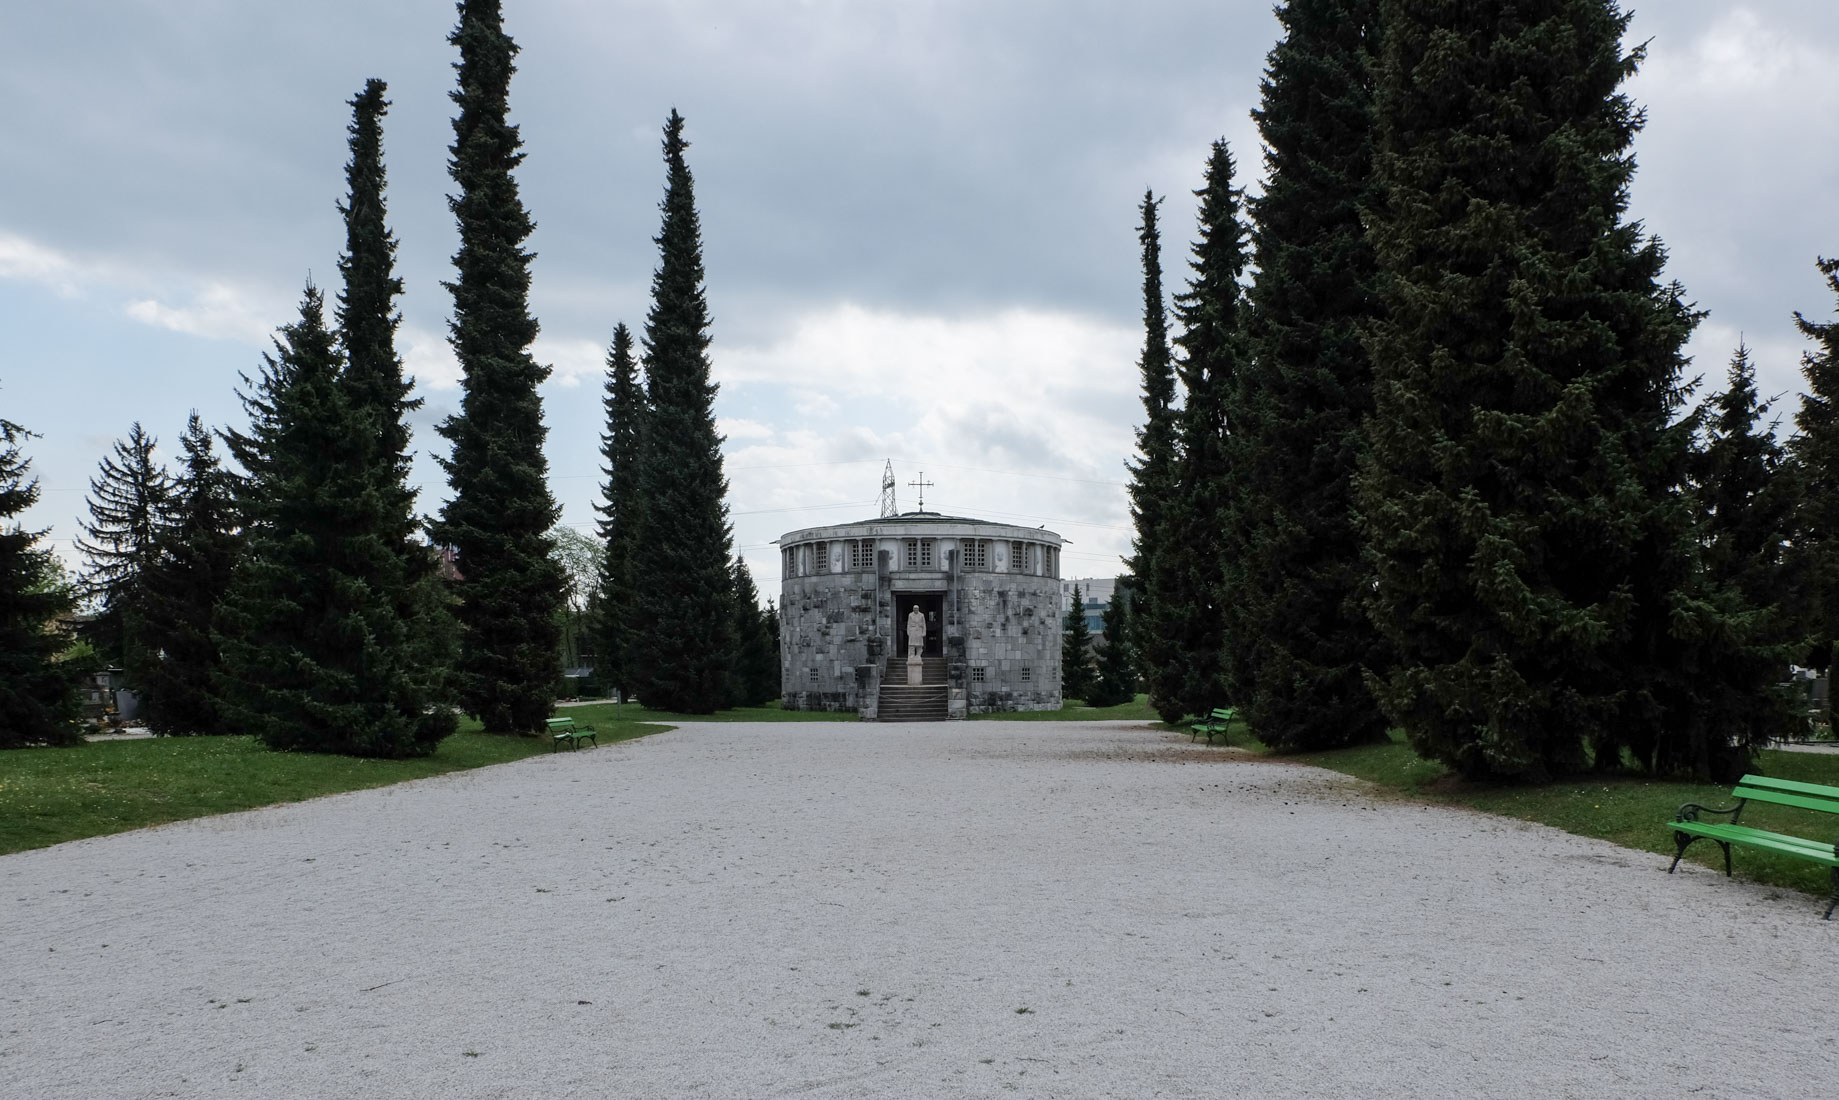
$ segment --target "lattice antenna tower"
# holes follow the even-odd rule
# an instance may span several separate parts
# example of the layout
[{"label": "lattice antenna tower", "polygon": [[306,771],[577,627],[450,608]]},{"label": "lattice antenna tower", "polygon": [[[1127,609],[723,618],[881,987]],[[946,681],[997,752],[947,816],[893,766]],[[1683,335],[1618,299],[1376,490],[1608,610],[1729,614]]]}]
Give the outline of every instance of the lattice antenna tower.
[{"label": "lattice antenna tower", "polygon": [[885,519],[898,515],[898,508],[896,502],[896,482],[890,458],[886,463],[882,479],[880,497],[880,516]]}]

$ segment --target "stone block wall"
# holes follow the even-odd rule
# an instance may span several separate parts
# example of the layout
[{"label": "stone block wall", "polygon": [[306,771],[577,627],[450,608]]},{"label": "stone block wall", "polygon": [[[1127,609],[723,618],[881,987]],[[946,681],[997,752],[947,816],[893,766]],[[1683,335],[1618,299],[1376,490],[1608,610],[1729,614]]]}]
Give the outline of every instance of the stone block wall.
[{"label": "stone block wall", "polygon": [[1058,582],[1054,579],[1017,574],[973,573],[959,575],[958,612],[964,647],[964,690],[969,713],[1058,709],[1061,705],[1060,682],[1061,631],[1058,609]]},{"label": "stone block wall", "polygon": [[864,688],[857,669],[871,663],[871,639],[878,639],[876,578],[872,572],[806,576],[785,581],[781,587],[782,707],[789,710],[860,710]]}]

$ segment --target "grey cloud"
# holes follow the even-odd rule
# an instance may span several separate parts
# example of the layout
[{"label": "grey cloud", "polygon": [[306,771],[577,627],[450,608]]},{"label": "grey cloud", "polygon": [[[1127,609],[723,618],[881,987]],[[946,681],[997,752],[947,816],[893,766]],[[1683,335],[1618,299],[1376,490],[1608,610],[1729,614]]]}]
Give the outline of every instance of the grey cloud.
[{"label": "grey cloud", "polygon": [[[1164,264],[1170,289],[1181,286],[1201,166],[1210,138],[1228,135],[1252,189],[1261,162],[1247,114],[1277,28],[1269,3],[1165,2],[659,3],[507,0],[507,25],[523,48],[511,100],[529,155],[519,181],[536,222],[533,300],[547,340],[605,343],[616,320],[643,326],[662,183],[657,132],[672,105],[688,116],[718,349],[772,346],[796,319],[847,301],[909,315],[965,316],[1027,306],[1134,328],[1139,307],[1134,205],[1146,186],[1166,195]],[[444,334],[453,228],[446,203],[454,6],[446,0],[332,0],[292,5],[225,0],[65,0],[0,7],[0,93],[11,108],[0,144],[0,229],[75,259],[174,283],[131,291],[176,306],[204,283],[234,284],[255,301],[294,302],[306,271],[334,282],[348,99],[370,75],[390,81],[386,150],[410,326]],[[1649,69],[1629,90],[1650,109],[1631,211],[1667,241],[1677,276],[1718,327],[1771,349],[1762,374],[1770,392],[1796,385],[1791,309],[1829,318],[1835,306],[1811,265],[1815,254],[1839,254],[1839,115],[1822,89],[1714,95],[1692,85],[1721,67],[1693,52],[1711,29],[1740,9],[1796,46],[1839,57],[1839,6],[1820,0],[1756,4],[1671,0],[1637,9],[1631,39],[1652,41]],[[78,407],[116,431],[136,417],[175,427],[194,404],[218,421],[229,404],[227,361],[253,369],[257,352],[146,333],[131,354],[98,352],[72,309],[46,320],[17,282],[0,281],[0,304],[44,329],[0,337],[0,385],[44,403],[16,415],[58,433],[57,410]],[[586,378],[578,390],[547,389],[557,472],[593,467],[598,391]],[[814,431],[826,456],[859,457],[925,410],[844,403]],[[1090,455],[1022,416],[954,424],[951,446],[994,448],[989,435],[1031,431],[1029,462],[1088,462],[1111,478],[1122,455]],[[5,363],[49,347],[90,390],[15,387]],[[1095,392],[1060,394],[1060,408],[1112,424],[1126,449],[1137,406]],[[766,411],[774,399],[741,385],[723,393],[722,413],[788,426]],[[69,429],[38,451],[64,480],[73,472]],[[1706,337],[1697,366],[1715,386],[1729,351]],[[124,368],[156,379],[97,393],[97,375]],[[92,294],[117,331],[129,290]],[[438,436],[417,431],[429,478]],[[1116,365],[1124,389],[1134,389],[1134,351]]]}]

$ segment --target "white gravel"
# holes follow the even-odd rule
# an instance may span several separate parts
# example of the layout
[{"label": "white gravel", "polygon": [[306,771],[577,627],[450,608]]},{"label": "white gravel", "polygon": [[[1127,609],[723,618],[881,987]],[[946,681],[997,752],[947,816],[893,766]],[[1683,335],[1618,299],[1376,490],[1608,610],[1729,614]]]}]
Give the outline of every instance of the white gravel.
[{"label": "white gravel", "polygon": [[0,857],[0,1097],[14,1098],[199,1097],[1292,1097],[1802,1097],[1826,1093],[1839,1064],[1832,1009],[1839,982],[1839,924],[1820,921],[1821,903],[1689,869],[1669,879],[1664,858],[1480,815],[1376,800],[1334,774],[1189,745],[1185,738],[1120,724],[714,724],[490,769]]}]

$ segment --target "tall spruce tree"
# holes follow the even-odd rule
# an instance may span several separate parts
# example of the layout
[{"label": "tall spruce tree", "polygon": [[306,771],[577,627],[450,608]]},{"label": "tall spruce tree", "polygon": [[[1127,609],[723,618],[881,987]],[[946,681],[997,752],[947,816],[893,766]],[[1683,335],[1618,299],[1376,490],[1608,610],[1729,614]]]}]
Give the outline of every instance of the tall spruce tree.
[{"label": "tall spruce tree", "polygon": [[1176,368],[1187,397],[1176,421],[1179,434],[1177,486],[1173,505],[1164,513],[1162,545],[1169,549],[1156,573],[1164,587],[1158,630],[1166,632],[1182,671],[1179,699],[1181,712],[1202,715],[1229,702],[1226,659],[1238,656],[1244,633],[1235,631],[1235,647],[1228,653],[1226,624],[1245,594],[1229,577],[1244,552],[1242,486],[1246,475],[1229,457],[1230,402],[1246,363],[1239,280],[1245,265],[1245,229],[1240,218],[1242,193],[1233,187],[1234,162],[1224,139],[1213,142],[1200,191],[1199,237],[1192,250],[1189,289],[1177,296],[1175,313],[1183,329],[1175,341],[1182,351]]},{"label": "tall spruce tree", "polygon": [[[1830,679],[1839,678],[1839,666],[1833,659],[1839,651],[1839,320],[1818,322],[1796,311],[1794,315],[1798,329],[1817,346],[1803,355],[1802,370],[1807,383],[1795,416],[1796,430],[1790,446],[1802,482],[1797,528],[1802,538],[1797,551],[1810,610],[1807,627],[1811,640],[1801,662],[1825,671]],[[1819,258],[1816,265],[1833,294],[1839,298],[1839,259]],[[1829,691],[1829,723],[1839,730],[1839,698]]]},{"label": "tall spruce tree", "polygon": [[668,174],[658,244],[660,251],[643,341],[648,411],[639,464],[642,527],[631,558],[635,583],[631,617],[633,634],[645,640],[626,655],[637,695],[650,707],[689,713],[710,713],[723,705],[734,657],[732,536],[725,499],[727,487],[713,409],[717,386],[710,380],[708,307],[692,176],[685,162],[684,118],[673,109],[664,129],[663,150]]},{"label": "tall spruce tree", "polygon": [[1691,513],[1681,491],[1691,427],[1679,422],[1681,347],[1696,319],[1674,288],[1659,284],[1664,251],[1625,217],[1633,161],[1628,149],[1642,116],[1618,89],[1640,60],[1618,46],[1628,20],[1609,0],[1502,0],[1456,5],[1428,0],[1385,0],[1375,170],[1382,191],[1368,218],[1381,276],[1383,313],[1370,330],[1376,403],[1357,489],[1359,516],[1378,574],[1369,607],[1398,663],[1373,683],[1383,707],[1420,752],[1472,777],[1546,778],[1586,767],[1617,768],[1627,755],[1652,771],[1726,773],[1742,756],[1727,733],[1691,723],[1690,670],[1723,627],[1713,606],[1695,598]]},{"label": "tall spruce tree", "polygon": [[222,674],[221,658],[213,629],[219,604],[231,581],[238,545],[233,479],[219,464],[209,432],[194,409],[182,437],[183,467],[174,484],[174,522],[161,537],[156,565],[146,579],[148,632],[162,652],[152,669],[145,723],[155,734],[167,736],[234,733],[218,697],[218,682]]},{"label": "tall spruce tree", "polygon": [[1171,355],[1162,282],[1157,217],[1158,200],[1147,190],[1139,208],[1145,342],[1139,361],[1145,421],[1135,434],[1139,459],[1129,466],[1131,508],[1136,534],[1128,566],[1141,583],[1134,620],[1135,645],[1154,706],[1165,721],[1174,721],[1183,715],[1186,660],[1175,638],[1166,631],[1164,590],[1171,586],[1163,571],[1177,568],[1176,552],[1164,553],[1165,521],[1178,492],[1178,429],[1175,402],[1176,378]]},{"label": "tall spruce tree", "polygon": [[127,439],[115,441],[112,454],[103,458],[98,475],[90,480],[89,520],[81,523],[77,546],[88,560],[83,587],[99,605],[97,617],[83,632],[106,662],[121,666],[128,688],[146,694],[159,647],[148,638],[146,579],[157,563],[158,546],[171,522],[173,482],[168,471],[153,458],[158,441],[133,422]]},{"label": "tall spruce tree", "polygon": [[1136,679],[1135,665],[1130,633],[1131,586],[1127,577],[1121,577],[1117,579],[1112,597],[1103,614],[1105,645],[1098,653],[1096,675],[1087,696],[1088,704],[1095,707],[1110,707],[1129,702],[1134,698]]},{"label": "tall spruce tree", "polygon": [[543,413],[537,386],[551,373],[528,352],[539,328],[528,307],[530,254],[521,247],[534,227],[521,202],[513,171],[522,161],[518,128],[507,122],[507,96],[517,47],[503,31],[499,0],[460,0],[458,25],[449,40],[460,52],[450,172],[460,191],[448,201],[460,227],[455,280],[446,284],[455,299],[450,339],[463,373],[461,409],[438,427],[454,448],[443,462],[453,492],[435,527],[436,540],[456,550],[462,647],[457,672],[458,695],[463,708],[493,733],[534,733],[552,711],[557,680],[564,581],[552,557],[548,533],[561,513],[548,490]]},{"label": "tall spruce tree", "polygon": [[605,546],[596,604],[590,617],[596,644],[596,678],[622,698],[631,691],[632,616],[635,597],[633,563],[637,534],[642,524],[639,469],[645,409],[644,390],[638,378],[629,328],[622,322],[616,325],[607,359],[608,371],[603,402],[606,425],[600,441],[603,467],[602,501],[595,506],[599,516],[598,533]]},{"label": "tall spruce tree", "polygon": [[259,400],[265,416],[255,418],[250,438],[263,456],[260,471],[245,487],[242,510],[250,520],[247,542],[219,615],[227,700],[234,719],[272,748],[397,758],[430,754],[456,723],[448,708],[431,705],[428,677],[440,673],[419,667],[416,640],[397,604],[414,586],[396,541],[385,535],[399,500],[373,460],[376,420],[353,409],[341,376],[341,358],[324,323],[322,295],[308,284],[297,322],[285,328],[261,376]]},{"label": "tall spruce tree", "polygon": [[80,743],[78,686],[89,667],[79,660],[61,659],[73,640],[57,621],[73,608],[73,592],[58,582],[49,552],[38,544],[45,532],[25,529],[17,517],[37,501],[41,491],[20,446],[33,434],[9,420],[0,419],[0,748]]},{"label": "tall spruce tree", "polygon": [[343,280],[336,316],[344,363],[339,380],[350,413],[358,422],[367,446],[363,455],[349,457],[361,463],[372,494],[360,515],[373,526],[346,532],[348,538],[371,537],[392,553],[382,572],[360,579],[388,600],[387,613],[399,620],[404,647],[372,672],[389,685],[388,695],[408,713],[446,709],[453,703],[450,641],[454,628],[445,580],[438,575],[436,560],[421,538],[415,491],[409,484],[412,461],[407,415],[423,405],[409,397],[414,382],[405,376],[394,339],[401,319],[394,302],[404,289],[394,270],[397,243],[386,222],[386,170],[382,158],[382,120],[389,106],[384,81],[372,78],[349,103],[354,113],[348,129],[347,197],[338,207],[346,227],[346,245],[338,263]]},{"label": "tall spruce tree", "polygon": [[1384,740],[1387,721],[1363,681],[1362,670],[1384,667],[1382,639],[1363,607],[1371,576],[1352,516],[1352,488],[1372,399],[1371,362],[1361,342],[1361,329],[1375,317],[1377,265],[1360,217],[1372,200],[1373,50],[1379,31],[1379,0],[1289,0],[1276,9],[1285,34],[1271,52],[1256,119],[1264,140],[1268,185],[1254,203],[1256,273],[1249,295],[1248,327],[1253,345],[1233,403],[1231,444],[1244,484],[1239,521],[1224,526],[1244,541],[1228,555],[1236,570],[1229,609],[1229,667],[1238,671],[1236,696],[1257,736],[1279,751],[1301,751]]},{"label": "tall spruce tree", "polygon": [[1090,630],[1086,622],[1086,613],[1081,587],[1075,582],[1072,592],[1071,602],[1063,623],[1061,667],[1061,690],[1063,702],[1086,699],[1093,685],[1093,680]]}]

